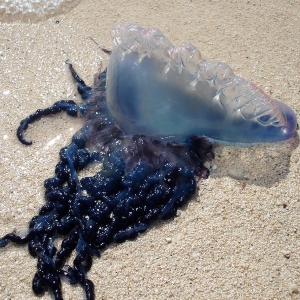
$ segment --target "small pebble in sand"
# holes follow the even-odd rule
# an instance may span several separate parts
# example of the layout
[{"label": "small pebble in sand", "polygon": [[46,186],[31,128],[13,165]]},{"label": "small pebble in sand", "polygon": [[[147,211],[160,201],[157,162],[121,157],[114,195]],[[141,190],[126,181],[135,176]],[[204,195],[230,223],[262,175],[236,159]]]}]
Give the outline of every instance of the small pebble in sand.
[{"label": "small pebble in sand", "polygon": [[285,258],[289,259],[291,255],[290,252],[291,251],[286,250],[282,250],[282,253]]},{"label": "small pebble in sand", "polygon": [[298,294],[299,292],[298,286],[294,283],[290,283],[288,289],[289,287],[289,293],[292,294]]},{"label": "small pebble in sand", "polygon": [[171,243],[172,241],[172,239],[170,238],[166,238],[167,243]]}]

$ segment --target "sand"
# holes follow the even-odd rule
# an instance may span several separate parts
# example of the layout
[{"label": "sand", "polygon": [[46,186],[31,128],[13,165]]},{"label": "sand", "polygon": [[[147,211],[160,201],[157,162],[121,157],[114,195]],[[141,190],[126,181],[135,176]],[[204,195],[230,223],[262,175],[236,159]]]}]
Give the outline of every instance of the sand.
[{"label": "sand", "polygon": [[[29,128],[25,136],[35,141],[32,146],[27,147],[19,143],[15,134],[19,121],[38,108],[46,107],[60,99],[79,99],[64,60],[69,59],[87,84],[92,84],[94,75],[102,65],[107,65],[107,57],[89,37],[107,48],[111,47],[110,31],[116,23],[136,23],[144,27],[155,26],[165,33],[174,44],[189,42],[197,46],[205,59],[222,61],[231,66],[237,74],[254,82],[269,94],[291,106],[300,120],[300,2],[288,0],[250,1],[245,0],[219,1],[178,1],[107,1],[85,0],[65,15],[59,15],[38,23],[1,23],[0,71],[1,75],[0,88],[1,101],[0,122],[1,171],[0,236],[15,229],[25,232],[29,221],[44,203],[43,180],[52,176],[60,148],[68,144],[73,133],[81,126],[79,122],[63,114],[43,119]],[[103,253],[101,259],[96,259],[88,276],[95,282],[96,299],[300,299],[300,241],[300,194],[299,187],[300,159],[299,136],[282,143],[241,147],[217,145],[210,178],[199,184],[199,192],[174,220],[159,223],[136,240],[112,246]],[[0,299],[37,299],[31,289],[31,281],[35,271],[36,260],[29,256],[26,247],[9,246],[0,250]],[[82,288],[63,283],[64,299],[83,299]],[[41,299],[52,299],[47,292]]]}]

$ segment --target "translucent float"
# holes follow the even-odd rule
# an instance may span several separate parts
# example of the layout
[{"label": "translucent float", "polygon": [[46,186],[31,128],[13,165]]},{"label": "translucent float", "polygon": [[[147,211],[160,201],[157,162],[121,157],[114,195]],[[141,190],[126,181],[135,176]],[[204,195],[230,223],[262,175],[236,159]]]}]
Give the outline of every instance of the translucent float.
[{"label": "translucent float", "polygon": [[184,44],[175,48],[168,39],[156,28],[144,29],[136,25],[118,25],[112,32],[114,46],[107,70],[107,102],[109,111],[111,115],[125,132],[132,134],[143,134],[147,136],[163,137],[167,136],[183,140],[192,135],[202,135],[216,140],[236,143],[273,142],[285,140],[291,137],[295,132],[297,125],[296,115],[290,107],[279,101],[271,98],[253,83],[235,75],[232,69],[224,63],[218,62],[210,62],[203,59],[199,51],[192,44]]}]

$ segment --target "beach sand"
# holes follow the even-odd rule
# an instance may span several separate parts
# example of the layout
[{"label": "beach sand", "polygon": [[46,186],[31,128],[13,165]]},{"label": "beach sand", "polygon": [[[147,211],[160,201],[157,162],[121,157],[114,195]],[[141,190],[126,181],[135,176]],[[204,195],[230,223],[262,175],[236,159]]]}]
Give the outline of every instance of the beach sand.
[{"label": "beach sand", "polygon": [[[182,1],[115,1],[84,0],[70,12],[36,23],[1,23],[0,79],[0,145],[1,149],[0,170],[0,237],[15,229],[20,233],[26,232],[29,221],[44,203],[43,180],[53,176],[59,150],[70,142],[70,138],[81,125],[80,121],[62,114],[45,118],[30,126],[24,135],[35,142],[28,148],[16,139],[16,129],[22,119],[39,108],[44,108],[61,99],[79,100],[76,89],[65,62],[68,58],[89,86],[101,65],[105,68],[108,58],[90,38],[106,48],[112,48],[110,33],[116,23],[135,23],[145,27],[156,26],[176,45],[186,42],[193,43],[207,60],[225,62],[240,76],[252,81],[273,97],[279,99],[292,107],[300,120],[300,2],[288,0]],[[88,276],[95,284],[96,299],[300,299],[300,240],[300,190],[299,186],[300,160],[299,134],[283,143],[244,147],[217,145],[210,178],[199,184],[199,193],[171,220],[160,222],[133,241],[111,246],[93,264]],[[10,245],[0,250],[0,299],[37,299],[31,289],[31,283],[36,267],[36,260],[28,254],[26,246],[15,247]],[[84,299],[81,287],[63,283],[64,299]],[[41,299],[52,299],[47,292]]]}]

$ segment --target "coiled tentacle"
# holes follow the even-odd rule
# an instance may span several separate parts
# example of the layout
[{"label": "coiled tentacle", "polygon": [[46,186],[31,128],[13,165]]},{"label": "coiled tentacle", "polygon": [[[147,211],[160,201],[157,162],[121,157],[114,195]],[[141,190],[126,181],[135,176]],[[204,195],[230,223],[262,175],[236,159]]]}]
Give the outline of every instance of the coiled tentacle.
[{"label": "coiled tentacle", "polygon": [[[78,114],[82,115],[85,111],[85,105],[80,106],[72,100],[61,100],[56,102],[51,106],[45,109],[39,109],[34,113],[30,115],[20,122],[20,124],[17,130],[17,136],[20,142],[26,145],[31,145],[33,141],[29,141],[23,136],[23,132],[28,128],[28,125],[38,120],[42,117],[47,116],[52,114],[56,114],[62,111],[64,111],[69,115],[73,117],[78,117]],[[92,88],[87,86],[83,80],[78,76],[73,67],[67,60],[66,62],[69,66],[69,68],[75,82],[76,82],[78,91],[84,101],[91,97],[92,93]]]},{"label": "coiled tentacle", "polygon": [[80,108],[74,101],[70,100],[60,100],[52,105],[52,106],[45,109],[39,109],[34,113],[30,115],[23,120],[21,122],[17,130],[17,136],[20,142],[26,145],[31,145],[33,141],[29,141],[23,136],[23,132],[28,128],[28,125],[40,119],[41,117],[59,113],[59,112],[64,111],[69,115],[73,117],[77,117],[78,113],[82,110]]}]

